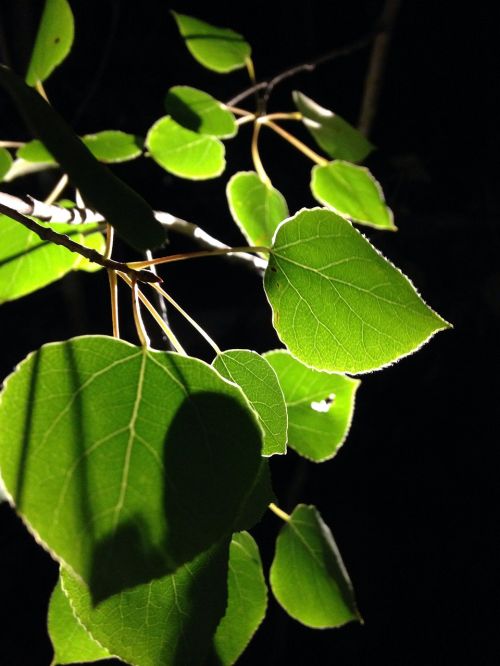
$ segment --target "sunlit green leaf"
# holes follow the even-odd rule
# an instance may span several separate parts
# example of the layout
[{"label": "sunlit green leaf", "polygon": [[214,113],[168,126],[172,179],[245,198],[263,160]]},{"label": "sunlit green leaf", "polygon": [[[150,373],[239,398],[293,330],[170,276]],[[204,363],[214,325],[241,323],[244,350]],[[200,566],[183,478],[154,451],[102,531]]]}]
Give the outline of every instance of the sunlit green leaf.
[{"label": "sunlit green leaf", "polygon": [[32,86],[47,79],[56,67],[61,64],[70,52],[74,36],[74,20],[70,5],[67,0],[46,0],[26,77],[27,83]]},{"label": "sunlit green leaf", "polygon": [[275,370],[284,393],[288,412],[288,444],[301,455],[316,462],[322,462],[333,457],[345,440],[351,424],[354,408],[355,394],[360,382],[345,375],[321,372],[304,365],[283,349],[265,353],[265,358]]},{"label": "sunlit green leaf", "polygon": [[215,629],[225,611],[227,595],[228,557],[229,537],[169,575],[123,591],[95,605],[86,585],[73,576],[66,570],[62,570],[62,584],[80,621],[98,642],[119,658],[135,666],[201,666],[210,647]]},{"label": "sunlit green leaf", "polygon": [[165,232],[161,225],[155,218],[152,209],[138,194],[122,181],[117,178],[106,166],[97,161],[58,113],[36,92],[28,86],[7,67],[0,65],[0,83],[10,95],[34,136],[44,144],[88,204],[100,212],[127,242],[138,249],[147,249],[160,245],[165,239]]},{"label": "sunlit green leaf", "polygon": [[265,275],[265,290],[273,310],[273,324],[282,341],[298,359],[316,369],[337,372],[359,373],[381,368],[416,350],[438,331],[450,326],[425,304],[407,278],[381,255],[348,221],[325,209],[301,210],[279,226],[275,237],[274,246]]},{"label": "sunlit green leaf", "polygon": [[194,132],[211,135],[221,138],[230,138],[236,134],[237,128],[234,116],[225,106],[210,95],[200,90],[187,86],[175,86],[170,89],[165,98],[165,107],[168,114],[180,125]]},{"label": "sunlit green leaf", "polygon": [[286,453],[287,413],[283,394],[275,372],[266,360],[256,352],[248,350],[230,350],[222,353],[215,358],[213,365],[222,376],[240,386],[249,402],[257,414],[264,432],[264,442],[262,454],[266,456]]},{"label": "sunlit green leaf", "polygon": [[[37,235],[9,217],[0,215],[0,234],[2,241],[0,245],[0,304],[29,294],[61,278],[72,270],[99,270],[100,266],[92,264],[79,255],[71,252],[65,248],[41,240]],[[98,225],[94,224],[76,225],[39,223],[41,226],[50,227],[56,231],[67,235],[74,241],[102,252],[105,246],[105,240],[101,232],[97,231]]]},{"label": "sunlit green leaf", "polygon": [[4,148],[0,148],[0,181],[2,181],[4,177],[8,172],[11,167],[13,161],[10,152]]},{"label": "sunlit green leaf", "polygon": [[48,617],[48,631],[54,650],[54,663],[59,665],[92,662],[110,658],[110,652],[99,645],[91,636],[75,616],[68,599],[62,589],[60,581],[59,580],[50,598]]},{"label": "sunlit green leaf", "polygon": [[365,159],[374,147],[361,132],[357,130],[336,113],[322,107],[314,101],[299,91],[294,91],[293,98],[296,106],[303,116],[303,122],[317,143],[330,157],[347,160],[353,162],[359,162]]},{"label": "sunlit green leaf", "polygon": [[240,172],[233,175],[227,186],[226,192],[232,217],[250,243],[259,246],[270,246],[275,231],[279,223],[288,216],[288,210],[286,202],[282,194],[270,185],[262,182],[256,172]]},{"label": "sunlit green leaf", "polygon": [[233,535],[230,548],[228,584],[228,604],[225,614],[217,628],[214,638],[213,653],[205,666],[230,666],[235,663],[247,646],[265,616],[267,604],[267,588],[262,569],[262,564],[258,547],[251,535],[247,532],[241,532]]},{"label": "sunlit green leaf", "polygon": [[216,177],[222,173],[225,167],[225,149],[221,141],[215,137],[196,133],[181,126],[169,116],[165,116],[157,121],[150,129],[146,138],[146,145],[154,160],[166,170],[178,176],[195,180],[202,180]]},{"label": "sunlit green leaf", "polygon": [[357,609],[352,585],[330,530],[314,506],[298,505],[281,530],[276,543],[276,550],[270,573],[271,588],[276,598],[290,616],[309,627],[316,628],[331,628],[340,626],[353,620],[361,620]]},{"label": "sunlit green leaf", "polygon": [[172,12],[180,32],[186,43],[187,47],[195,59],[207,68],[220,73],[226,73],[245,66],[245,61],[250,57],[251,51],[250,46],[240,34],[230,29],[216,27],[196,18],[175,12]]},{"label": "sunlit green leaf", "polygon": [[396,230],[393,220],[393,213],[386,204],[381,187],[367,168],[337,160],[325,166],[316,165],[312,171],[311,189],[316,200],[330,208],[340,215],[353,221],[377,228],[389,230]]},{"label": "sunlit green leaf", "polygon": [[106,336],[87,336],[45,346],[25,359],[5,382],[0,405],[0,469],[5,485],[27,525],[56,558],[88,582],[97,600],[130,586],[148,581],[187,561],[231,531],[260,469],[262,435],[255,416],[239,389],[225,380],[210,366],[194,358],[140,348]]},{"label": "sunlit green leaf", "polygon": [[20,147],[17,151],[16,155],[19,158],[29,162],[42,163],[52,163],[56,164],[56,161],[41,141],[34,139]]},{"label": "sunlit green leaf", "polygon": [[142,149],[138,137],[118,130],[106,130],[93,134],[85,135],[82,139],[83,142],[95,157],[100,161],[106,163],[118,163],[131,160],[139,157],[142,153]]}]

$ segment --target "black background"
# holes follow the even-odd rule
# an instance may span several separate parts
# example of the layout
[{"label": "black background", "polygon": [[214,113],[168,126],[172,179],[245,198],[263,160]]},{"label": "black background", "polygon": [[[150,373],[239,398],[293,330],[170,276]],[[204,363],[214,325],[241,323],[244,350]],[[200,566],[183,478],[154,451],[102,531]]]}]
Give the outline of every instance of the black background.
[{"label": "black background", "polygon": [[[398,234],[365,231],[378,248],[410,276],[426,299],[455,329],[437,336],[419,352],[388,369],[362,378],[354,423],[348,441],[334,460],[319,466],[301,463],[292,451],[286,460],[273,461],[275,488],[285,510],[298,501],[317,504],[335,536],[354,584],[365,623],[331,631],[312,631],[292,621],[271,601],[269,615],[240,664],[302,664],[352,666],[382,663],[386,666],[494,666],[500,662],[497,640],[498,604],[496,537],[498,533],[497,384],[500,301],[499,232],[498,123],[495,24],[484,3],[469,5],[405,0],[397,20],[372,137],[378,149],[367,163],[381,182],[399,228]],[[225,101],[248,84],[243,71],[223,76],[206,71],[192,59],[182,44],[164,1],[72,0],[78,34],[71,57],[46,83],[50,98],[81,134],[111,128],[143,134],[163,112],[163,95],[174,84],[194,85]],[[354,40],[371,29],[382,7],[379,1],[310,2],[296,7],[285,1],[200,4],[180,1],[172,8],[242,32],[250,42],[259,79]],[[29,535],[7,505],[0,506],[1,601],[5,616],[0,625],[0,663],[5,666],[48,665],[52,654],[45,627],[46,602],[57,577],[57,567]],[[263,351],[278,345],[270,324],[270,314],[258,277],[216,258],[168,269],[170,290],[225,348],[246,347]],[[105,275],[71,276],[25,299],[1,306],[1,377],[5,377],[26,354],[46,342],[86,333],[110,333]],[[248,128],[242,128],[239,138],[227,143],[228,169],[221,179],[194,184],[169,176],[144,159],[116,170],[155,206],[192,220],[228,243],[242,242],[226,208],[224,186],[232,172],[251,168]],[[356,123],[369,53],[366,49],[295,78],[274,93],[270,110],[292,110],[290,91],[296,88]],[[261,142],[264,162],[275,186],[285,194],[291,212],[314,203],[308,188],[310,163],[278,138],[266,133]],[[3,0],[0,9],[2,53],[19,72],[26,66],[41,4],[24,0]],[[0,96],[1,139],[29,138],[4,94]],[[278,520],[269,514],[255,533],[269,566]],[[9,191],[44,195],[54,182],[54,174],[18,181]],[[183,323],[173,319],[191,353],[209,359],[209,352]],[[125,322],[127,339],[136,340],[132,327]],[[172,248],[190,246],[172,238]]]}]

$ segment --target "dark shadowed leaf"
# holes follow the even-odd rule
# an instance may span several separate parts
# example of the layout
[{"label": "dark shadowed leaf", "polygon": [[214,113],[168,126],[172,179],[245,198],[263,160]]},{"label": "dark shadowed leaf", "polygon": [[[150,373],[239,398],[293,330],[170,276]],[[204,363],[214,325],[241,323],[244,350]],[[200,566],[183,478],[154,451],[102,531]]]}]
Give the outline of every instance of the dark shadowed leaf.
[{"label": "dark shadowed leaf", "polygon": [[194,132],[215,136],[221,138],[230,138],[236,134],[237,128],[234,116],[224,105],[207,93],[189,86],[175,86],[170,89],[165,98],[165,107],[168,114],[180,125]]}]

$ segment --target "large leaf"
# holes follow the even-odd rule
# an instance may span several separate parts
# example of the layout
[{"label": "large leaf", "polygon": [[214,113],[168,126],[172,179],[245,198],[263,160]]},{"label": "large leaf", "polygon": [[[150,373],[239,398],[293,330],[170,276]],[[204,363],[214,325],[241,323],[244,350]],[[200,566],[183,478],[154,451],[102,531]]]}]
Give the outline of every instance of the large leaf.
[{"label": "large leaf", "polygon": [[257,246],[270,246],[274,233],[280,222],[288,216],[287,204],[282,194],[269,184],[262,182],[256,172],[238,172],[228,182],[226,192],[230,210],[232,216],[249,242]]},{"label": "large leaf", "polygon": [[68,664],[92,662],[112,657],[109,651],[98,644],[91,636],[75,616],[68,599],[63,591],[59,580],[51,596],[48,615],[48,631],[54,650],[54,664]]},{"label": "large leaf", "polygon": [[74,37],[74,20],[70,5],[67,0],[46,0],[27,73],[26,78],[27,83],[32,86],[47,79],[56,67],[64,61],[71,49]]},{"label": "large leaf", "polygon": [[227,597],[228,555],[229,538],[203,553],[171,574],[145,584],[121,592],[95,606],[86,585],[66,571],[62,570],[62,584],[80,621],[97,641],[113,654],[135,666],[201,666],[210,647],[215,629],[225,610]]},{"label": "large leaf", "polygon": [[297,108],[303,115],[303,122],[319,146],[331,157],[356,162],[364,160],[374,147],[361,132],[357,130],[336,113],[322,107],[314,101],[299,91],[294,91],[293,99]]},{"label": "large leaf", "polygon": [[283,394],[275,372],[266,360],[256,352],[248,350],[228,350],[217,356],[214,360],[213,365],[222,376],[240,386],[246,397],[258,416],[264,431],[264,441],[262,455],[286,454],[287,428],[287,411]]},{"label": "large leaf", "polygon": [[216,136],[222,138],[230,138],[236,134],[237,128],[234,116],[224,105],[207,93],[189,86],[173,86],[168,92],[165,98],[165,107],[167,112],[177,123],[194,132]]},{"label": "large leaf", "polygon": [[312,628],[331,628],[340,626],[348,622],[361,619],[357,609],[352,585],[330,530],[315,507],[302,505],[297,506],[281,530],[276,543],[276,550],[270,573],[270,582],[272,590],[277,600],[291,617]]},{"label": "large leaf", "polygon": [[333,457],[345,441],[351,424],[354,408],[355,395],[360,382],[344,375],[321,372],[304,365],[284,350],[275,350],[265,354],[266,359],[276,372],[284,394],[288,412],[288,441],[290,446],[301,455],[316,462],[322,462]]},{"label": "large leaf", "polygon": [[415,351],[438,331],[450,326],[425,304],[407,278],[383,257],[348,221],[325,209],[313,209],[301,211],[280,225],[275,235],[274,246],[265,275],[265,290],[273,310],[273,324],[279,336],[294,356],[315,369],[337,372],[360,373],[381,368]]},{"label": "large leaf", "polygon": [[133,190],[96,159],[57,112],[36,92],[29,87],[7,67],[0,65],[0,83],[10,95],[34,136],[42,142],[53,156],[89,205],[99,211],[127,242],[138,249],[152,248],[161,244],[165,239],[165,233],[161,225],[155,218],[151,207]]},{"label": "large leaf", "polygon": [[316,165],[312,171],[311,189],[316,200],[330,208],[340,215],[353,221],[380,229],[396,230],[391,209],[386,205],[382,190],[379,184],[366,167],[360,167],[347,162],[337,160],[324,166]]},{"label": "large leaf", "polygon": [[169,116],[165,116],[157,121],[150,129],[146,138],[146,145],[154,160],[166,170],[178,176],[195,180],[202,180],[216,177],[222,173],[225,167],[225,151],[224,146],[220,140],[213,136],[196,133],[181,126]]},{"label": "large leaf", "polygon": [[138,348],[119,340],[102,336],[86,336],[48,345],[28,356],[5,382],[0,404],[0,471],[5,484],[26,524],[55,557],[89,583],[96,600],[162,575],[185,562],[231,531],[259,472],[262,437],[258,421],[238,388],[222,379],[212,367],[193,358]]},{"label": "large leaf", "polygon": [[233,535],[230,548],[228,587],[228,602],[225,614],[217,628],[214,638],[213,652],[206,666],[232,666],[243,652],[265,616],[267,604],[267,588],[262,569],[262,564],[258,547],[251,535],[247,532],[241,532]]},{"label": "large leaf", "polygon": [[12,159],[11,155],[8,150],[0,147],[0,181],[2,181],[4,177],[8,172],[11,167],[12,163]]},{"label": "large leaf", "polygon": [[176,12],[172,12],[180,32],[186,43],[187,47],[195,59],[207,68],[219,73],[226,73],[245,66],[246,60],[250,57],[251,51],[250,46],[240,34],[230,29],[217,27],[196,18]]},{"label": "large leaf", "polygon": [[[89,265],[80,255],[70,252],[66,248],[41,240],[38,235],[6,216],[0,215],[0,234],[2,241],[0,245],[0,304],[29,294],[61,278],[72,270],[87,269]],[[69,225],[65,224],[48,224],[40,223],[40,226],[50,227],[57,232],[65,234],[78,243],[102,252],[105,246],[105,241],[96,224]],[[101,266],[93,265],[98,271]]]}]

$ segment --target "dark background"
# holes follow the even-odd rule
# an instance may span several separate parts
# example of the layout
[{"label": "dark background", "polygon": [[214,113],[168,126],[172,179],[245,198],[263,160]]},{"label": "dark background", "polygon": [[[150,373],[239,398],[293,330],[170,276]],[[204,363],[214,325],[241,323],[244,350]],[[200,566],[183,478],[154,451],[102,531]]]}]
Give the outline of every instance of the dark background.
[{"label": "dark background", "polygon": [[[272,600],[269,615],[240,664],[279,664],[420,666],[499,665],[496,537],[498,533],[497,384],[500,295],[498,192],[498,105],[496,101],[495,24],[484,3],[466,4],[405,1],[396,24],[372,138],[379,148],[367,162],[383,186],[399,227],[397,235],[364,230],[377,247],[409,275],[431,306],[455,326],[452,331],[439,334],[415,356],[363,379],[349,440],[334,460],[319,466],[300,462],[294,453],[273,463],[275,486],[283,508],[290,510],[297,501],[317,504],[332,529],[354,583],[365,623],[331,631],[312,631],[287,618]],[[77,35],[72,55],[46,84],[50,98],[81,134],[111,128],[143,134],[163,112],[162,99],[169,86],[190,83],[225,101],[248,84],[243,71],[223,76],[206,71],[191,58],[178,36],[165,1],[144,0],[140,3],[105,0],[73,0]],[[383,3],[373,0],[311,2],[294,7],[283,1],[200,5],[180,0],[172,8],[242,32],[250,42],[259,79],[359,38],[372,28]],[[1,601],[5,615],[0,625],[0,662],[6,666],[48,665],[52,655],[45,628],[46,603],[57,576],[57,567],[29,535],[7,505],[0,506]],[[247,347],[262,351],[277,346],[259,277],[216,258],[168,268],[169,288],[224,348]],[[84,333],[110,333],[105,275],[74,275],[22,300],[2,306],[0,374],[4,378],[26,354],[44,343]],[[224,186],[232,172],[251,168],[247,127],[227,145],[229,167],[221,179],[193,184],[170,176],[145,159],[116,169],[155,206],[192,220],[229,244],[242,241],[226,210]],[[270,110],[292,110],[290,91],[296,88],[356,123],[370,49],[365,49],[293,79],[274,93]],[[314,203],[308,188],[310,163],[279,138],[263,133],[261,144],[265,166],[276,187],[286,195],[291,213]],[[24,0],[3,0],[0,9],[2,57],[22,72],[30,52],[41,4]],[[9,102],[0,95],[1,140],[29,138]],[[269,514],[255,532],[268,567],[279,520]],[[17,181],[10,191],[43,195],[54,183],[55,174]],[[209,351],[180,321],[173,319],[190,353],[209,359]],[[191,246],[172,238],[172,249]],[[134,342],[134,330],[128,325],[127,337]]]}]

